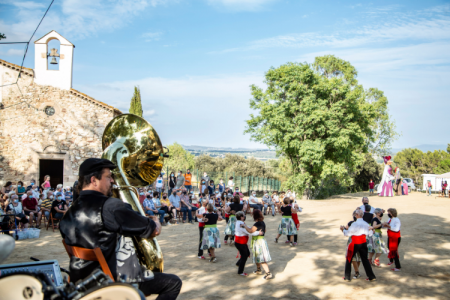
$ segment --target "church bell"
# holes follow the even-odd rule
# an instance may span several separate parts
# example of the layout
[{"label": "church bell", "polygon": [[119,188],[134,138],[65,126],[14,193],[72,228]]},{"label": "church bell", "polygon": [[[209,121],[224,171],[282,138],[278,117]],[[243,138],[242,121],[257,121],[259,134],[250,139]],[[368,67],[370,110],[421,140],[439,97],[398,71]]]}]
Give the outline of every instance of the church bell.
[{"label": "church bell", "polygon": [[50,63],[50,64],[54,64],[54,65],[58,64],[56,58],[54,57],[52,57],[52,59]]}]

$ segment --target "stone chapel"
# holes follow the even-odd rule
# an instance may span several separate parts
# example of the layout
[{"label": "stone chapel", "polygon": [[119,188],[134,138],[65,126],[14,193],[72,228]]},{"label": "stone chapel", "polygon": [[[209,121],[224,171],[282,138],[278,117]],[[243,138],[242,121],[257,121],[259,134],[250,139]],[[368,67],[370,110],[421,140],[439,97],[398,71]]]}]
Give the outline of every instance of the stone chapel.
[{"label": "stone chapel", "polygon": [[[8,62],[0,59],[0,186],[11,180],[15,186],[20,179],[27,186],[33,178],[38,184],[42,183],[45,175],[51,175],[51,186],[54,187],[58,184],[71,185],[77,180],[78,176],[79,165],[86,159],[92,157],[100,157],[102,153],[101,141],[103,132],[108,122],[121,113],[118,109],[99,101],[72,88],[72,76],[74,45],[55,31],[51,31],[35,42],[35,69],[23,68],[17,83],[15,83],[19,75],[20,66]],[[59,40],[59,49],[49,49],[49,43],[53,40]],[[55,69],[56,64],[59,68]]]}]

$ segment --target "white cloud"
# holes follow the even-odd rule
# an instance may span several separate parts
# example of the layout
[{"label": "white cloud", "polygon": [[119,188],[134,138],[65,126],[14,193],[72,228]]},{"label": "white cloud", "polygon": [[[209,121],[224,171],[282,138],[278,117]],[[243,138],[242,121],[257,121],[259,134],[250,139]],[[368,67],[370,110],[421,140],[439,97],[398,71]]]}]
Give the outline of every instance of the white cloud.
[{"label": "white cloud", "polygon": [[155,114],[156,113],[154,109],[150,109],[152,110],[147,110],[143,112],[143,115],[146,116],[151,116]]},{"label": "white cloud", "polygon": [[119,109],[124,112],[128,111],[134,86],[140,86],[142,106],[144,111],[144,118],[151,121],[165,145],[176,141],[183,144],[230,146],[262,147],[260,145],[249,141],[249,136],[243,134],[249,114],[253,112],[249,107],[250,91],[250,85],[255,84],[259,86],[264,86],[263,82],[264,78],[263,74],[235,74],[219,76],[194,76],[171,79],[158,77],[151,77],[137,80],[110,82],[94,85],[87,85],[75,86],[74,88],[95,98]]},{"label": "white cloud", "polygon": [[146,42],[156,41],[160,39],[160,37],[164,34],[161,32],[148,32],[143,34],[142,35],[142,39],[143,37]]},{"label": "white cloud", "polygon": [[4,52],[0,52],[0,55],[11,56],[23,56],[24,54],[24,50],[16,49],[9,49],[8,51]]},{"label": "white cloud", "polygon": [[[78,39],[93,35],[101,31],[111,31],[115,29],[120,28],[132,22],[134,16],[141,14],[147,8],[179,2],[176,0],[98,0],[94,1],[90,0],[64,0],[55,2],[37,32],[35,38],[38,38],[53,29],[64,35],[69,36],[73,39]],[[43,15],[48,6],[36,1],[7,0],[1,3],[15,7],[14,11],[15,19],[6,21],[0,19],[0,28],[2,28],[2,32],[7,32],[8,40],[15,41],[28,41]]]},{"label": "white cloud", "polygon": [[267,6],[266,5],[276,1],[278,0],[207,0],[207,4],[217,7],[221,7],[229,10],[236,11],[257,11],[262,9]]},{"label": "white cloud", "polygon": [[[335,32],[325,34],[318,32],[298,33],[288,34],[252,41],[244,46],[226,49],[219,51],[210,52],[211,54],[264,49],[267,48],[301,48],[322,46],[337,48],[342,48],[357,47],[370,44],[385,43],[396,41],[423,41],[443,40],[450,39],[450,16],[448,12],[450,11],[450,6],[440,6],[439,9],[433,9],[411,13],[395,13],[391,12],[387,20],[377,19],[374,23],[377,25],[364,26],[360,29]],[[383,9],[379,9],[376,11],[389,11],[393,8],[389,8]]]}]

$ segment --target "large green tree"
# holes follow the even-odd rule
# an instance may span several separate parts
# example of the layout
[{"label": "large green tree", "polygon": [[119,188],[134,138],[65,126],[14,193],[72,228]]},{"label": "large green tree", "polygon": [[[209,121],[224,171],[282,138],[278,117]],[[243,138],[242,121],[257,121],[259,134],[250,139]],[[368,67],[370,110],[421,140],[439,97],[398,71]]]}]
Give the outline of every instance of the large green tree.
[{"label": "large green tree", "polygon": [[134,93],[132,97],[130,106],[129,113],[134,114],[141,117],[143,116],[143,113],[141,101],[140,88],[135,86],[134,91]]},{"label": "large green tree", "polygon": [[181,170],[185,171],[187,169],[193,169],[195,165],[194,159],[194,155],[187,151],[179,144],[175,142],[175,143],[166,147],[169,149],[169,158],[164,159],[164,166],[162,170],[177,173],[177,171]]},{"label": "large green tree", "polygon": [[391,150],[392,142],[396,140],[400,135],[396,132],[396,127],[395,123],[391,118],[388,111],[388,100],[382,91],[376,88],[370,88],[365,91],[365,100],[374,107],[376,115],[372,123],[373,135],[368,140],[369,148],[369,152],[373,155],[383,156],[388,154]]},{"label": "large green tree", "polygon": [[356,192],[361,191],[366,191],[369,189],[368,185],[371,179],[376,183],[380,182],[381,176],[381,168],[379,164],[374,159],[371,154],[367,153],[365,156],[365,159],[363,163],[357,170],[355,177],[355,181],[352,190]]},{"label": "large green tree", "polygon": [[250,116],[246,133],[250,133],[253,140],[266,144],[288,159],[291,164],[293,175],[286,181],[286,186],[300,192],[305,191],[308,198],[316,198],[327,184],[342,186],[351,186],[354,181],[353,176],[364,160],[369,148],[369,141],[374,141],[374,121],[377,116],[376,107],[367,101],[364,89],[356,80],[356,71],[350,63],[331,56],[317,58],[313,65],[302,63],[290,63],[269,70],[265,75],[266,91],[252,84],[251,89],[253,97],[250,101],[250,107],[259,113]]}]

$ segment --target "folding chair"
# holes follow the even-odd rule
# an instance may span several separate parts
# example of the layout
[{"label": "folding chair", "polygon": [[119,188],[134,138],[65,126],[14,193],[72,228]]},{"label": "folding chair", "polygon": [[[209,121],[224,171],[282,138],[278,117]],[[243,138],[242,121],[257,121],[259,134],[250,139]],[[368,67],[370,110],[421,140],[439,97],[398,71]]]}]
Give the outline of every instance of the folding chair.
[{"label": "folding chair", "polygon": [[[48,230],[50,224],[51,222],[52,229],[54,233],[56,228],[57,230],[57,226],[59,222],[59,219],[57,219],[53,218],[51,211],[50,213],[50,217],[48,221],[47,222],[46,230]],[[44,217],[45,219],[45,216]]]},{"label": "folding chair", "polygon": [[76,257],[84,260],[91,261],[98,261],[103,272],[111,278],[113,282],[115,281],[113,277],[109,267],[106,261],[100,248],[99,247],[92,249],[88,249],[74,246],[70,246],[65,243],[64,239],[63,238],[62,242],[69,256],[69,258]]}]

